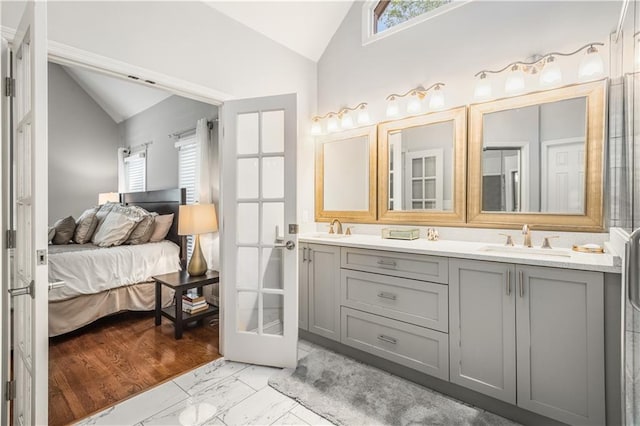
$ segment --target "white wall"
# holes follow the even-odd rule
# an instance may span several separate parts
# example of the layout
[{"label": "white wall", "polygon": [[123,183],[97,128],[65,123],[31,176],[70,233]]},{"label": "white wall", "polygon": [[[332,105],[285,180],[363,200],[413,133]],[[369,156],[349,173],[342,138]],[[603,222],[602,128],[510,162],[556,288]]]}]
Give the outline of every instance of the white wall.
[{"label": "white wall", "polygon": [[77,219],[82,212],[98,203],[98,193],[117,191],[117,148],[120,144],[118,126],[110,117],[59,65],[50,63],[48,69],[49,113],[49,154],[48,158],[49,194],[49,223],[53,224],[57,219],[71,215]]},{"label": "white wall", "polygon": [[[364,46],[362,42],[362,2],[355,2],[318,63],[318,112],[322,114],[346,106],[353,106],[360,102],[369,102],[373,121],[385,121],[386,96],[392,93],[401,93],[422,84],[426,87],[435,82],[445,82],[447,108],[471,103],[475,84],[474,74],[484,69],[497,69],[513,61],[526,59],[532,55],[558,51],[567,52],[590,42],[608,42],[609,33],[616,28],[621,2],[601,1],[555,1],[551,2],[523,1],[472,1],[456,9]],[[575,81],[577,68],[581,55],[569,59],[559,58],[558,63],[563,67],[565,82]],[[500,82],[494,89],[495,98],[503,95],[504,77],[500,77]],[[609,57],[606,46],[600,51],[606,63]]]},{"label": "white wall", "polygon": [[[287,93],[298,93],[298,115],[302,124],[299,128],[298,163],[299,187],[298,196],[299,218],[313,220],[313,191],[308,191],[313,185],[313,146],[307,123],[316,106],[317,81],[315,63],[271,40],[200,2],[159,1],[123,2],[90,1],[76,2],[57,1],[48,3],[48,35],[50,40],[98,54],[229,94],[231,98],[253,97]],[[2,2],[2,24],[10,28],[17,26],[23,2]]]},{"label": "white wall", "polygon": [[[201,118],[211,120],[218,117],[218,107],[178,96],[171,96],[165,100],[132,117],[120,123],[119,127],[125,147],[135,147],[141,144],[152,142],[147,149],[147,190],[156,190],[178,187],[178,151],[175,147],[176,138],[169,136],[173,133],[195,128],[197,120]],[[219,167],[216,163],[214,173],[218,173]]]}]

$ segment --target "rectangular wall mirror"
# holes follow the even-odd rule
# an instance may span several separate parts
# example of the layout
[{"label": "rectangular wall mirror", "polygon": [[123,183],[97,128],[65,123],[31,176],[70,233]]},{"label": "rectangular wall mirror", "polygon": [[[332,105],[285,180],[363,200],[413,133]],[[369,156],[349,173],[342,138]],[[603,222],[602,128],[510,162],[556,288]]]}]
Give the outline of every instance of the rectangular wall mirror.
[{"label": "rectangular wall mirror", "polygon": [[382,123],[378,126],[378,154],[379,218],[381,222],[411,224],[448,224],[452,225],[463,223],[465,219],[466,124],[466,108],[462,107],[456,109],[428,114]]},{"label": "rectangular wall mirror", "polygon": [[376,162],[377,158],[376,129],[375,125],[327,135],[316,140],[315,178],[315,189],[316,221],[327,221],[337,218],[343,221],[376,222]]},{"label": "rectangular wall mirror", "polygon": [[605,81],[598,81],[470,106],[469,173],[469,222],[481,225],[510,227],[524,223],[541,225],[545,229],[602,231],[602,195]]}]

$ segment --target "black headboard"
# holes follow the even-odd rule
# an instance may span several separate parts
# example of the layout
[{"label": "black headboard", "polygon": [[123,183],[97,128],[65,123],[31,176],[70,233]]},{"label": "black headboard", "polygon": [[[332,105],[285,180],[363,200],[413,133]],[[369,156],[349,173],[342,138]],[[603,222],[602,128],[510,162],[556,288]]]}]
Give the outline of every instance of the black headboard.
[{"label": "black headboard", "polygon": [[141,192],[123,193],[120,194],[120,202],[124,205],[133,205],[141,207],[150,212],[155,212],[159,214],[174,214],[173,222],[166,239],[175,242],[180,248],[180,259],[183,269],[186,265],[186,237],[178,235],[179,206],[186,203],[186,188],[171,189]]}]

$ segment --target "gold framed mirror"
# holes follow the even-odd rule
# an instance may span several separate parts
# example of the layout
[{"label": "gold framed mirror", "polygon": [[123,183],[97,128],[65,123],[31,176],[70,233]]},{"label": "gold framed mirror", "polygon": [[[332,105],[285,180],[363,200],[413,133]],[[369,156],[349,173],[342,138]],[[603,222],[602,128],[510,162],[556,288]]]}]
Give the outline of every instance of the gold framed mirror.
[{"label": "gold framed mirror", "polygon": [[379,192],[378,201],[379,223],[416,224],[459,225],[465,223],[466,201],[466,106],[382,123],[378,124],[378,180]]},{"label": "gold framed mirror", "polygon": [[332,134],[317,138],[315,150],[315,219],[319,222],[325,222],[336,218],[342,221],[348,222],[371,223],[376,221],[377,163],[376,125],[373,125]]},{"label": "gold framed mirror", "polygon": [[470,225],[497,228],[516,228],[524,224],[535,225],[537,229],[570,231],[603,232],[603,161],[606,90],[607,79],[473,105],[469,107],[468,221]]}]

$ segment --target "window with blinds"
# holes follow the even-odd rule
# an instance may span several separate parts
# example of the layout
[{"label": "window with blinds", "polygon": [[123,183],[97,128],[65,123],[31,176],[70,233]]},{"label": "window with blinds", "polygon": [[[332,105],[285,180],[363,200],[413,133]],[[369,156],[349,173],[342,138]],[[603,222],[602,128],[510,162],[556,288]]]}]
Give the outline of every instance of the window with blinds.
[{"label": "window with blinds", "polygon": [[125,167],[126,191],[129,192],[140,192],[146,190],[146,153],[142,152],[136,153],[129,156],[124,159]]},{"label": "window with blinds", "polygon": [[[192,204],[196,202],[197,198],[197,146],[195,142],[195,136],[182,138],[175,144],[179,151],[178,158],[179,188],[186,188],[186,204]],[[187,256],[189,259],[193,251],[194,240],[193,236],[187,236]]]}]

